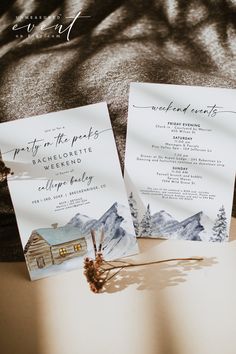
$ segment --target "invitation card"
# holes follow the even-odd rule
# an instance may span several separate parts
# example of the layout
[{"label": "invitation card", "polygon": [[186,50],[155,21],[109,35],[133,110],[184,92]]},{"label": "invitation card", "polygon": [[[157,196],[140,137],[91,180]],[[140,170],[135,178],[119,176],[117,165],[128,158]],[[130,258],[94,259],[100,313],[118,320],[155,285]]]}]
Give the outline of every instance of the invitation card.
[{"label": "invitation card", "polygon": [[124,183],[122,177],[119,161],[107,108],[105,102],[87,106],[0,124],[0,146],[2,157],[6,165],[15,173],[8,177],[8,184],[15,211],[27,265],[32,280],[48,276],[58,272],[82,267],[84,256],[94,257],[94,250],[90,232],[94,233],[98,245],[103,235],[102,251],[106,260],[123,257],[137,252],[137,244]]},{"label": "invitation card", "polygon": [[235,176],[236,126],[236,91],[231,89],[183,86],[164,84],[132,83],[130,90],[125,169],[125,181],[129,196],[129,201],[135,229],[137,236],[206,241],[228,241]]}]

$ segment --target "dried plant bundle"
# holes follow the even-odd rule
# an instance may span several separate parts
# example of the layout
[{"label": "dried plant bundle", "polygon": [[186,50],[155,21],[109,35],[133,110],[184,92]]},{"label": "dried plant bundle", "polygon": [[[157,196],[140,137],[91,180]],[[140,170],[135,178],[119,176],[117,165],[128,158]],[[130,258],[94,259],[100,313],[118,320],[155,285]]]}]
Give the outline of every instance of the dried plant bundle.
[{"label": "dried plant bundle", "polygon": [[174,258],[167,259],[148,262],[134,263],[127,262],[119,260],[113,261],[107,261],[103,258],[102,249],[102,244],[104,237],[104,230],[102,230],[100,243],[99,246],[99,251],[97,251],[97,247],[95,239],[95,231],[91,229],[91,233],[94,249],[95,259],[91,259],[87,257],[84,260],[84,274],[86,278],[92,292],[97,293],[101,292],[103,289],[105,284],[118,274],[121,270],[128,268],[140,266],[145,266],[163,263],[177,261],[202,261],[203,257]]}]

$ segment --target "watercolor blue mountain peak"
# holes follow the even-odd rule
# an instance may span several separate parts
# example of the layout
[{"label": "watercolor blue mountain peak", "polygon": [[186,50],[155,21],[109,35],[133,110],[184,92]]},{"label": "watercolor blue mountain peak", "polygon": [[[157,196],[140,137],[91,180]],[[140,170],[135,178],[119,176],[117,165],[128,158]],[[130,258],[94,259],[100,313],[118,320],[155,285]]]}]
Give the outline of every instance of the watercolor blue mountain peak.
[{"label": "watercolor blue mountain peak", "polygon": [[170,213],[164,210],[161,210],[152,214],[150,204],[148,204],[142,218],[139,217],[135,202],[132,192],[129,197],[129,202],[134,225],[137,237],[140,237],[178,239],[200,241],[222,242],[228,239],[227,230],[227,220],[224,206],[221,207],[214,222],[202,211],[199,212],[181,221],[179,221],[173,217]]},{"label": "watercolor blue mountain peak", "polygon": [[165,238],[177,239],[192,240],[201,241],[204,237],[204,231],[212,228],[212,221],[201,211],[191,216],[180,222],[174,218],[171,214],[166,212],[165,210],[161,210],[161,211],[154,214],[151,218],[151,230],[152,228],[151,236],[158,235]]},{"label": "watercolor blue mountain peak", "polygon": [[72,218],[68,224],[79,228],[80,230],[86,238],[90,237],[90,232],[92,228],[98,235],[101,233],[96,231],[99,231],[103,228],[105,233],[104,243],[103,246],[104,256],[114,257],[115,258],[123,256],[123,252],[127,252],[127,248],[133,247],[136,241],[132,227],[129,222],[129,214],[130,212],[128,208],[122,205],[115,202],[98,220],[90,218],[84,215],[78,213]]}]

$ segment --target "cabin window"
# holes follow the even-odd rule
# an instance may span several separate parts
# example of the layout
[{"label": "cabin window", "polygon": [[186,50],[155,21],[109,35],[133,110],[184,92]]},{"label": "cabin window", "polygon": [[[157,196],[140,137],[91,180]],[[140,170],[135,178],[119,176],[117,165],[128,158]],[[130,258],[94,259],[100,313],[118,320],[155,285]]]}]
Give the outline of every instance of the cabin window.
[{"label": "cabin window", "polygon": [[78,252],[82,250],[82,247],[80,243],[75,245],[74,246],[74,251]]},{"label": "cabin window", "polygon": [[65,257],[67,254],[67,252],[66,248],[60,248],[59,251],[59,253],[61,257]]}]

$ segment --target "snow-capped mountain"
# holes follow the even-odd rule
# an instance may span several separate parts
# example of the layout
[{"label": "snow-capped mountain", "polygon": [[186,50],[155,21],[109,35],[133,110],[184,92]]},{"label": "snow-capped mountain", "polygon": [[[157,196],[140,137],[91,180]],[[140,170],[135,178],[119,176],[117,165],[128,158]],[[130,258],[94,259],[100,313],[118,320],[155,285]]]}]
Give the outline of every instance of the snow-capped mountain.
[{"label": "snow-capped mountain", "polygon": [[96,220],[88,217],[84,215],[78,213],[67,223],[79,228],[81,233],[87,238],[90,238],[90,233],[91,229],[95,230],[97,238],[97,243],[99,243],[100,239],[101,230],[104,229],[105,235],[103,245],[103,251],[105,256],[109,259],[121,257],[125,254],[127,254],[127,249],[133,248],[136,243],[136,240],[131,217],[128,208],[124,206],[117,203],[114,203],[102,216],[100,219]]},{"label": "snow-capped mountain", "polygon": [[186,219],[180,223],[181,228],[178,231],[178,238],[189,240],[194,240],[201,241],[208,239],[212,232],[212,229],[213,223],[208,216],[206,216],[202,211]]},{"label": "snow-capped mountain", "polygon": [[80,229],[81,234],[86,235],[93,227],[97,221],[96,219],[89,218],[88,216],[78,213],[69,221],[68,225],[71,225]]},{"label": "snow-capped mountain", "polygon": [[171,234],[178,228],[179,224],[179,222],[173,218],[170,214],[163,210],[160,210],[162,211],[156,213],[151,217],[152,229],[152,235],[156,235],[167,236],[170,234]]},{"label": "snow-capped mountain", "polygon": [[214,223],[207,215],[202,212],[201,212],[199,216],[199,223],[203,226],[203,230],[199,233],[199,237],[200,237],[202,241],[209,241],[211,234],[212,236],[212,231]]},{"label": "snow-capped mountain", "polygon": [[190,217],[180,222],[173,218],[170,214],[163,210],[154,214],[151,218],[152,227],[152,231],[151,235],[152,237],[156,236],[165,238],[176,239],[192,240],[203,241],[209,240],[209,236],[211,235],[212,231],[213,223],[211,219],[201,211]]},{"label": "snow-capped mountain", "polygon": [[179,227],[176,231],[176,237],[177,239],[194,240],[201,241],[200,233],[204,230],[204,226],[202,225],[201,220],[203,213],[204,212],[200,212],[190,217],[179,223]]}]

